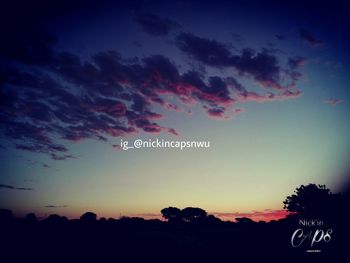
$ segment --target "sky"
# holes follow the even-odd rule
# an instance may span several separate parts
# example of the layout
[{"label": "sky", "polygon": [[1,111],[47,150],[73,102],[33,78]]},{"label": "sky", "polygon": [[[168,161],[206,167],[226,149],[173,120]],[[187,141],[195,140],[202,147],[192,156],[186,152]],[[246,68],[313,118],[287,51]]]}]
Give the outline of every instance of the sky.
[{"label": "sky", "polygon": [[[0,84],[0,208],[10,209],[18,216],[33,212],[42,217],[55,213],[76,219],[85,211],[92,211],[102,217],[138,216],[146,218],[159,218],[161,209],[169,206],[184,207],[199,207],[225,220],[246,216],[258,220],[273,220],[284,216],[283,200],[300,185],[310,183],[325,184],[334,192],[342,191],[343,184],[347,179],[350,140],[349,107],[349,19],[342,1],[323,1],[316,4],[305,1],[189,1],[35,1],[13,1],[1,4]],[[210,142],[210,148],[148,148],[121,150],[121,140],[131,143],[136,140],[201,141]]]}]

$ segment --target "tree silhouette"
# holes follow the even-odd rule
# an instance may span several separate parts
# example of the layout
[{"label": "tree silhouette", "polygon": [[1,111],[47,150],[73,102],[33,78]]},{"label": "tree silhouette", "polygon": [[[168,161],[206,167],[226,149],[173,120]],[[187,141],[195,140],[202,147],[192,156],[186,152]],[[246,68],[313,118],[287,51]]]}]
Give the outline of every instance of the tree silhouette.
[{"label": "tree silhouette", "polygon": [[51,214],[46,220],[48,223],[53,224],[58,224],[63,222],[61,221],[63,221],[61,216],[56,214]]},{"label": "tree silhouette", "polygon": [[161,210],[162,216],[167,220],[171,223],[178,222],[182,220],[181,215],[181,210],[179,208],[173,207],[169,207]]},{"label": "tree silhouette", "polygon": [[200,208],[190,207],[186,207],[188,208],[184,208],[181,212],[182,218],[185,222],[192,222],[199,221],[206,218],[207,216],[207,212],[204,210]]},{"label": "tree silhouette", "polygon": [[298,188],[296,188],[295,193],[285,199],[284,204],[284,208],[291,212],[296,213],[300,215],[307,216],[321,216],[326,213],[326,212],[330,207],[330,201],[332,198],[332,194],[328,188],[324,185],[308,184],[307,186],[302,185]]},{"label": "tree silhouette", "polygon": [[97,218],[97,215],[95,213],[91,212],[87,212],[83,214],[80,218],[81,221],[84,222],[95,222]]}]

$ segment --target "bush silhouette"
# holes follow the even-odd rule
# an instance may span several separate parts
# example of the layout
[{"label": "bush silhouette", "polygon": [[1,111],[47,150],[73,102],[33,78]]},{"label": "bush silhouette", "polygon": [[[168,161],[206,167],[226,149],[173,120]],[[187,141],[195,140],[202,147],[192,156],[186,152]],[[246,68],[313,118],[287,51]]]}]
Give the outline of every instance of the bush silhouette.
[{"label": "bush silhouette", "polygon": [[64,222],[64,217],[62,217],[59,215],[55,214],[51,214],[46,220],[49,224],[60,224]]},{"label": "bush silhouette", "polygon": [[25,219],[28,223],[32,223],[37,222],[37,215],[36,217],[35,213],[30,213],[26,215]]},{"label": "bush silhouette", "polygon": [[255,222],[250,218],[246,217],[242,217],[240,218],[235,218],[237,222],[237,223],[242,224],[250,224]]},{"label": "bush silhouette", "polygon": [[13,215],[11,210],[7,209],[0,209],[0,222],[2,222],[7,223],[12,221],[13,219]]},{"label": "bush silhouette", "polygon": [[95,222],[97,218],[97,215],[95,213],[91,212],[87,212],[83,214],[80,218],[81,221],[84,222]]}]

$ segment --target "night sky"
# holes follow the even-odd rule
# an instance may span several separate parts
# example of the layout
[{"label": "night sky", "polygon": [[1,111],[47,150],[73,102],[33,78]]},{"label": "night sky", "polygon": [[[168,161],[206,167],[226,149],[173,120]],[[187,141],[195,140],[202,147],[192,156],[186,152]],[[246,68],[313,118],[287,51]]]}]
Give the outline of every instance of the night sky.
[{"label": "night sky", "polygon": [[[189,206],[200,207],[224,219],[247,216],[257,220],[270,220],[285,216],[282,202],[298,185],[310,183],[325,184],[334,192],[341,192],[348,166],[350,125],[349,121],[350,81],[349,67],[350,23],[345,1],[322,1],[316,2],[292,1],[183,1],[13,1],[1,4],[0,79],[0,208],[10,208],[18,217],[32,211],[41,216],[57,213],[74,219],[86,211],[92,211],[103,217],[138,216],[147,218],[158,217],[162,208],[172,206],[183,208]],[[196,149],[135,149],[124,151],[119,148],[120,140],[157,139],[169,140],[189,140],[210,141],[210,148]]]}]

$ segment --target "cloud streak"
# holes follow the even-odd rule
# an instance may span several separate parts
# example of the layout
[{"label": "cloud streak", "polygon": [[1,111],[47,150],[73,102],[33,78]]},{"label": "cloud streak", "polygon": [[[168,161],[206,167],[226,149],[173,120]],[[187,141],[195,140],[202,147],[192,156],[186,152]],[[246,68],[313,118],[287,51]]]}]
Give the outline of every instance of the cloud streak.
[{"label": "cloud streak", "polygon": [[315,48],[322,47],[324,44],[325,43],[321,40],[315,37],[312,33],[305,29],[300,29],[299,31],[299,35],[310,47]]},{"label": "cloud streak", "polygon": [[31,191],[33,190],[33,188],[17,187],[11,185],[1,184],[0,183],[0,188],[4,189],[15,190]]},{"label": "cloud streak", "polygon": [[282,218],[284,218],[290,213],[285,210],[281,210],[277,209],[277,210],[270,209],[266,209],[262,211],[255,211],[243,213],[241,212],[225,213],[217,212],[211,213],[214,215],[224,220],[234,221],[237,218],[246,217],[250,218],[255,221],[261,221],[259,220],[265,221],[278,220]]},{"label": "cloud streak", "polygon": [[47,208],[65,208],[69,206],[66,205],[47,205],[43,207]]},{"label": "cloud streak", "polygon": [[328,98],[330,99],[326,99],[324,102],[324,103],[335,106],[344,102],[343,100],[334,98]]}]

